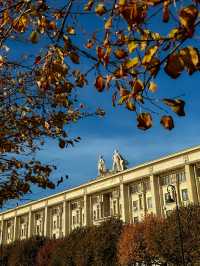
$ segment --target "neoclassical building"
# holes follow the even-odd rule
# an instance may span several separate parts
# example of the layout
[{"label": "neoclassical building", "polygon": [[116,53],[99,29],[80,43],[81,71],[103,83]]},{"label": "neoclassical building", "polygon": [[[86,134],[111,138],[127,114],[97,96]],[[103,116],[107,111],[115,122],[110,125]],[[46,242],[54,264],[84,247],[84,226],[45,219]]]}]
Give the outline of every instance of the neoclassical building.
[{"label": "neoclassical building", "polygon": [[169,214],[175,206],[175,203],[169,203],[167,200],[168,193],[167,192],[168,185],[171,184],[175,186],[178,204],[183,205],[200,202],[200,146],[196,146],[143,164],[138,165],[130,169],[126,169],[124,161],[116,150],[113,156],[113,171],[106,170],[105,161],[101,155],[98,166],[99,175],[96,179],[72,189],[67,190],[42,199],[37,200],[0,213],[0,243],[6,244],[18,239],[25,239],[35,235],[46,236],[52,238],[60,238],[68,234],[77,227],[89,225],[97,225],[112,216],[118,217],[128,223],[136,223],[144,218],[145,214],[152,213],[162,216]]}]

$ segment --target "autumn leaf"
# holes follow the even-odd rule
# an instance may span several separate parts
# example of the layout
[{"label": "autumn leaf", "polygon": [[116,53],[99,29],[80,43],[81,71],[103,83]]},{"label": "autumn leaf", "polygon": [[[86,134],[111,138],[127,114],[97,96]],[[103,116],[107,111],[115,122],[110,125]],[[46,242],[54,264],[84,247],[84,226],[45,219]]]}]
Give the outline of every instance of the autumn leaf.
[{"label": "autumn leaf", "polygon": [[174,79],[176,79],[181,73],[184,69],[184,65],[183,61],[182,61],[180,56],[177,54],[173,54],[171,55],[170,55],[167,61],[166,65],[164,69],[167,74]]},{"label": "autumn leaf", "polygon": [[171,130],[174,128],[174,124],[173,119],[171,116],[162,116],[160,123],[161,123],[166,129]]},{"label": "autumn leaf", "polygon": [[79,64],[80,63],[80,59],[78,54],[77,53],[72,51],[73,52],[70,52],[69,56],[72,62],[76,64]]},{"label": "autumn leaf", "polygon": [[38,42],[39,36],[38,32],[37,31],[33,31],[32,33],[31,31],[30,38],[31,42],[35,44],[36,43]]},{"label": "autumn leaf", "polygon": [[191,46],[188,46],[188,47],[180,49],[179,53],[180,57],[182,60],[184,64],[184,68],[188,71],[189,74],[192,74],[199,69],[199,61],[200,63],[199,57],[199,53],[198,49]]},{"label": "autumn leaf", "polygon": [[106,9],[103,3],[99,3],[96,7],[95,10],[96,14],[99,14],[97,15],[101,16],[106,13]]},{"label": "autumn leaf", "polygon": [[198,14],[198,9],[194,5],[190,5],[180,10],[180,14],[179,17],[180,23],[183,27],[187,29],[188,32],[193,33],[194,28],[194,24],[197,18]]},{"label": "autumn leaf", "polygon": [[148,86],[149,91],[154,92],[152,93],[156,92],[157,88],[157,84],[153,82],[150,82],[149,87]]},{"label": "autumn leaf", "polygon": [[145,113],[140,113],[137,117],[138,124],[137,125],[137,126],[139,129],[146,130],[152,127],[152,118],[150,113],[144,112]]},{"label": "autumn leaf", "polygon": [[183,100],[179,99],[169,99],[165,98],[167,99],[163,99],[164,104],[165,104],[171,107],[172,111],[174,111],[177,115],[181,116],[185,116],[184,108],[185,104],[185,102]]},{"label": "autumn leaf", "polygon": [[92,40],[88,40],[88,41],[85,45],[86,48],[91,49],[92,48],[94,44]]},{"label": "autumn leaf", "polygon": [[74,27],[67,27],[66,32],[67,30],[67,33],[71,34],[69,35],[74,35],[75,34],[75,30]]},{"label": "autumn leaf", "polygon": [[158,50],[158,46],[153,46],[151,47],[150,47],[146,50],[145,55],[143,58],[142,63],[144,65],[146,65],[150,63],[153,57],[156,53]]},{"label": "autumn leaf", "polygon": [[89,0],[88,2],[84,7],[84,11],[90,11],[91,10],[94,3],[94,0]]},{"label": "autumn leaf", "polygon": [[109,30],[112,26],[112,17],[111,17],[106,21],[104,26],[105,30]]},{"label": "autumn leaf", "polygon": [[114,56],[115,54],[116,58],[121,59],[125,58],[127,56],[127,52],[122,49],[118,49],[114,51]]},{"label": "autumn leaf", "polygon": [[102,92],[104,90],[105,86],[105,81],[103,77],[101,76],[103,75],[99,75],[96,79],[95,84],[96,89],[100,92]]},{"label": "autumn leaf", "polygon": [[138,57],[134,57],[133,59],[129,59],[129,60],[125,62],[125,68],[128,69],[136,67],[138,65],[139,61]]},{"label": "autumn leaf", "polygon": [[64,140],[60,138],[59,141],[59,147],[63,149],[65,146],[65,141]]},{"label": "autumn leaf", "polygon": [[129,53],[130,53],[134,52],[137,47],[138,46],[136,42],[132,41],[128,43],[128,49]]},{"label": "autumn leaf", "polygon": [[131,111],[135,111],[136,110],[135,106],[131,101],[127,101],[126,104],[126,108]]}]

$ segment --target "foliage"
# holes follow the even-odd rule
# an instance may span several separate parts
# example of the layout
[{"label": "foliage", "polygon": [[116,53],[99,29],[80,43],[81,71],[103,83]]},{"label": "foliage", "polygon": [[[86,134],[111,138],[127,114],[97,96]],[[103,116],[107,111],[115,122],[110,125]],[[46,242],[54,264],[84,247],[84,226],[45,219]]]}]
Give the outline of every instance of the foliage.
[{"label": "foliage", "polygon": [[49,265],[53,266],[60,265],[78,266],[103,265],[117,265],[117,243],[122,227],[122,222],[118,220],[112,219],[104,222],[100,225],[86,228],[79,228],[75,230],[65,239],[63,244],[57,247],[57,249],[52,253],[51,260]]},{"label": "foliage", "polygon": [[[152,248],[153,248],[161,259],[168,263],[175,263],[178,265],[182,265],[181,244],[180,236],[180,232],[178,227],[177,214],[175,209],[163,222],[152,228],[151,235],[149,235],[149,239],[151,239]],[[200,234],[199,236],[200,228],[200,206],[192,205],[188,205],[190,206],[180,208],[181,233],[181,237],[183,245],[184,257],[187,264],[194,263],[198,264],[200,260],[200,249],[199,251],[200,243]]]},{"label": "foliage", "polygon": [[145,217],[144,221],[134,224],[128,224],[124,226],[118,243],[118,258],[120,265],[133,265],[136,263],[146,263],[147,265],[151,265],[156,262],[158,262],[158,260],[155,255],[155,254],[152,250],[151,244],[149,241],[148,234],[151,233],[152,228],[154,228],[160,221],[161,220],[151,215],[146,217]]},{"label": "foliage", "polygon": [[47,240],[44,244],[44,245],[40,247],[38,253],[37,251],[36,261],[36,265],[39,266],[50,265],[50,260],[52,253],[56,248],[57,246],[62,244],[63,242],[63,240],[61,239],[59,240]]},{"label": "foliage", "polygon": [[[21,156],[33,153],[38,150],[47,138],[57,139],[60,148],[64,148],[79,141],[80,137],[69,137],[68,132],[68,125],[93,114],[102,116],[106,113],[100,108],[89,114],[84,104],[79,100],[80,90],[87,85],[89,80],[94,80],[94,86],[98,92],[102,93],[107,89],[112,91],[112,104],[122,106],[135,114],[138,128],[145,130],[152,127],[155,113],[159,115],[161,125],[170,131],[174,126],[172,114],[176,113],[179,117],[185,115],[184,107],[185,103],[181,96],[161,99],[156,98],[157,86],[157,77],[163,73],[175,80],[184,72],[191,75],[199,70],[199,50],[196,43],[199,27],[199,1],[159,0],[138,1],[130,0],[113,0],[109,1],[93,0],[83,1],[73,0],[53,2],[49,0],[14,0],[12,1],[0,1],[0,46],[1,50],[0,61],[0,170],[1,174],[0,197],[0,205],[10,198],[18,198],[31,191],[29,186],[33,183],[45,188],[54,188],[55,184],[50,181],[49,177],[53,167],[34,160],[24,161]],[[90,19],[95,24],[87,23]]]},{"label": "foliage", "polygon": [[16,241],[11,247],[11,249],[9,249],[9,253],[8,262],[7,266],[15,266],[26,265],[35,266],[36,260],[36,255],[40,247],[44,244],[45,240],[46,239],[42,238],[36,237],[38,238],[33,238],[21,241]]}]

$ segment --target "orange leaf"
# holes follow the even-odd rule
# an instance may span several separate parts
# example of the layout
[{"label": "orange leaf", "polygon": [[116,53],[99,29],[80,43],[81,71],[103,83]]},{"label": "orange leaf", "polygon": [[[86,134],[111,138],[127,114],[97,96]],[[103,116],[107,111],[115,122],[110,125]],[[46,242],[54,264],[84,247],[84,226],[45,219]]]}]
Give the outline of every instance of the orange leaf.
[{"label": "orange leaf", "polygon": [[96,79],[95,84],[96,89],[100,92],[102,92],[104,90],[105,86],[105,81],[103,77],[101,76],[103,75],[99,75]]},{"label": "orange leaf", "polygon": [[174,124],[173,119],[171,116],[162,116],[160,123],[161,123],[166,129],[171,130],[174,128]]},{"label": "orange leaf", "polygon": [[149,113],[143,112],[145,113],[140,113],[137,118],[137,122],[138,121],[137,127],[143,130],[146,130],[152,127],[152,118],[150,113]]}]

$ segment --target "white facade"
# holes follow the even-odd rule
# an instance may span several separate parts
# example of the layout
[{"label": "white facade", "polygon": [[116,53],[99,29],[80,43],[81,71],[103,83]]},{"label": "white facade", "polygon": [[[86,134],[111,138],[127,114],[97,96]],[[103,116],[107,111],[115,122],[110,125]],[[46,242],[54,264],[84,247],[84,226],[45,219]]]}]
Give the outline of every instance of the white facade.
[{"label": "white facade", "polygon": [[77,227],[89,225],[97,225],[112,216],[122,219],[124,222],[135,223],[143,219],[145,214],[152,213],[162,216],[166,215],[175,207],[175,203],[167,203],[167,186],[172,183],[175,187],[179,206],[186,205],[191,202],[196,203],[200,203],[200,146],[197,146],[141,165],[115,173],[110,172],[107,174],[92,181],[75,188],[17,207],[17,208],[0,213],[0,243],[10,243],[17,239],[25,239],[35,235],[46,236],[52,238],[60,238],[65,236]]}]

